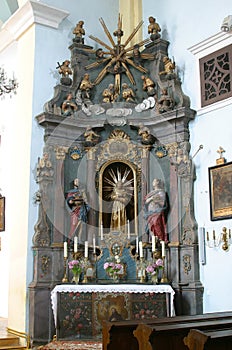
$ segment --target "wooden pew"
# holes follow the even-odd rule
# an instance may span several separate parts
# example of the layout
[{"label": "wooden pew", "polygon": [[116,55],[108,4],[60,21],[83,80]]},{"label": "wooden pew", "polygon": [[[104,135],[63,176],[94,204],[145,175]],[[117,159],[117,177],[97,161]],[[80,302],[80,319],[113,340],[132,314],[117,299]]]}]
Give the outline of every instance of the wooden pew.
[{"label": "wooden pew", "polygon": [[158,318],[154,320],[135,321],[104,322],[103,327],[103,350],[127,350],[131,349],[136,350],[154,350],[158,349],[173,350],[198,350],[198,347],[194,348],[192,344],[198,341],[199,350],[204,349],[217,350],[232,349],[232,312],[215,313],[191,316],[178,316],[170,318]]}]

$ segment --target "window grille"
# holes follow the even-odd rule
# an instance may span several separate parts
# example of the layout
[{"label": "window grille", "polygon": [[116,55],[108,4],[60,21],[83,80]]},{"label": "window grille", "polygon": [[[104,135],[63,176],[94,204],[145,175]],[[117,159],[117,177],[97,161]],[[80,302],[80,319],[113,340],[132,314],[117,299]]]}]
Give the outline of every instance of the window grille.
[{"label": "window grille", "polygon": [[232,88],[231,84],[232,76],[232,44],[223,48],[200,59],[200,69],[201,91],[201,106],[203,107],[225,99],[232,96]]}]

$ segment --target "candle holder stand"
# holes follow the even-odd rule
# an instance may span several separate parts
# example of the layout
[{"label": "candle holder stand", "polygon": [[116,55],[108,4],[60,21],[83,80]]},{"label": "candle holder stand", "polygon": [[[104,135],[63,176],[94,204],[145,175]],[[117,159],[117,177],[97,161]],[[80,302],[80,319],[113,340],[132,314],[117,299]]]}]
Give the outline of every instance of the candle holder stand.
[{"label": "candle holder stand", "polygon": [[152,252],[152,256],[153,260],[154,261],[161,258],[161,251],[156,248],[155,251]]},{"label": "candle holder stand", "polygon": [[83,262],[84,268],[84,277],[82,281],[82,283],[86,283],[88,282],[87,275],[87,271],[89,264],[89,262],[87,257],[84,258],[84,264]]},{"label": "candle holder stand", "polygon": [[169,283],[168,278],[167,280],[166,269],[166,257],[164,256],[162,257],[163,263],[163,274],[161,279],[161,283]]},{"label": "candle holder stand", "polygon": [[68,282],[67,269],[67,262],[68,258],[66,257],[64,257],[64,275],[62,279],[62,283],[67,283]]},{"label": "candle holder stand", "polygon": [[94,259],[92,260],[94,260],[95,272],[95,280],[97,283],[98,279],[97,266],[97,255],[95,251],[93,254]]},{"label": "candle holder stand", "polygon": [[140,283],[144,283],[145,282],[146,272],[146,268],[145,261],[143,257],[140,257],[139,261],[137,263],[137,278],[138,278]]},{"label": "candle holder stand", "polygon": [[75,252],[73,252],[73,258],[74,260],[78,260],[82,258],[83,254],[79,251]]}]

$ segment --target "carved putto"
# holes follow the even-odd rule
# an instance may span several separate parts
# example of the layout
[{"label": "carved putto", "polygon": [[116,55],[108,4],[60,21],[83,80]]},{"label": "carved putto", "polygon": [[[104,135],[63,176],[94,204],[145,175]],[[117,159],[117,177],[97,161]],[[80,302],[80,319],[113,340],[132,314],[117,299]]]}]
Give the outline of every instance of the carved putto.
[{"label": "carved putto", "polygon": [[148,20],[149,20],[148,30],[148,34],[150,34],[150,36],[151,40],[155,40],[161,37],[160,36],[161,29],[159,25],[156,21],[156,19],[152,16],[150,16]]},{"label": "carved putto", "polygon": [[76,25],[73,31],[73,33],[75,36],[76,37],[72,40],[78,43],[84,44],[84,41],[83,36],[85,35],[85,31],[83,27],[84,23],[84,21],[80,20]]}]

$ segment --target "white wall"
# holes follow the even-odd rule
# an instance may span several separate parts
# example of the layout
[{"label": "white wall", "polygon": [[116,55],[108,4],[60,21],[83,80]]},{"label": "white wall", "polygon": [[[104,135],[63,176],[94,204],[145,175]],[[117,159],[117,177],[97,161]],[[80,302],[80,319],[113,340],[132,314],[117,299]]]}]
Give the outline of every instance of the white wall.
[{"label": "white wall", "polygon": [[[231,145],[232,133],[231,124],[232,106],[231,102],[225,107],[220,108],[207,113],[203,110],[199,111],[199,82],[198,61],[189,48],[219,33],[222,22],[225,17],[232,14],[231,0],[223,0],[219,2],[204,1],[198,0],[185,2],[185,0],[171,1],[163,1],[159,0],[154,2],[147,0],[143,0],[143,15],[144,21],[150,16],[154,16],[162,29],[162,34],[166,39],[170,41],[169,52],[169,58],[174,57],[177,65],[180,70],[183,90],[185,94],[189,96],[191,100],[191,108],[198,112],[195,119],[190,125],[190,130],[191,154],[193,155],[202,143],[203,148],[194,159],[196,171],[195,192],[195,214],[199,227],[204,227],[212,233],[213,227],[219,234],[223,226],[232,228],[232,220],[210,221],[209,191],[208,168],[215,165],[218,157],[217,151],[220,145],[226,150],[225,157],[228,161],[232,161],[232,152]],[[221,248],[213,249],[206,247],[206,265],[200,265],[200,279],[205,289],[204,296],[204,312],[224,311],[232,310],[232,299],[229,292],[232,285],[232,278],[230,263],[232,256],[232,249],[225,253]]]},{"label": "white wall", "polygon": [[[9,265],[10,261],[9,257],[10,235],[10,230],[8,229],[11,215],[9,208],[10,204],[8,194],[13,185],[8,179],[11,171],[11,167],[13,152],[10,152],[11,139],[9,130],[7,126],[9,122],[12,122],[16,116],[15,100],[15,96],[11,97],[8,95],[4,98],[0,98],[0,110],[1,108],[0,121],[1,144],[0,151],[0,193],[6,198],[6,204],[5,231],[0,233],[1,240],[0,261],[0,274],[1,278],[0,299],[0,316],[5,317],[8,315],[8,294],[9,290],[8,286],[9,282]],[[7,72],[8,78],[12,78],[13,74],[17,75],[17,60],[13,59],[17,56],[17,45],[11,45],[6,52],[0,54],[0,65]]]}]

